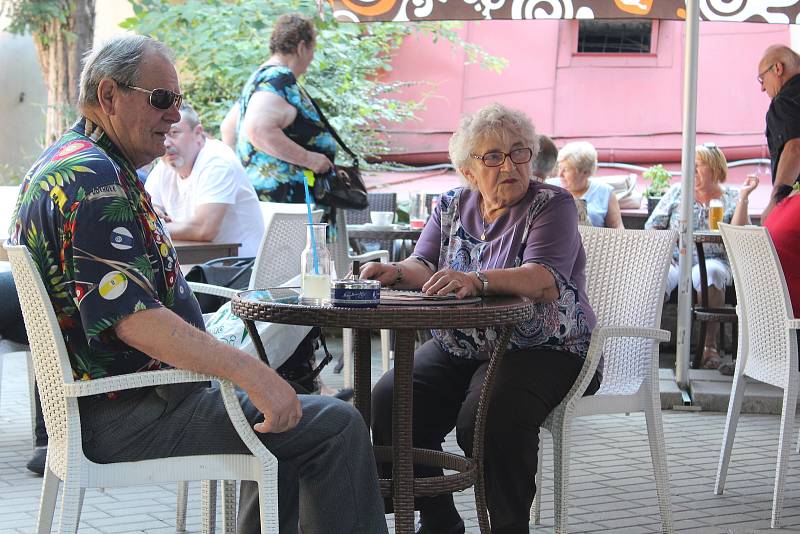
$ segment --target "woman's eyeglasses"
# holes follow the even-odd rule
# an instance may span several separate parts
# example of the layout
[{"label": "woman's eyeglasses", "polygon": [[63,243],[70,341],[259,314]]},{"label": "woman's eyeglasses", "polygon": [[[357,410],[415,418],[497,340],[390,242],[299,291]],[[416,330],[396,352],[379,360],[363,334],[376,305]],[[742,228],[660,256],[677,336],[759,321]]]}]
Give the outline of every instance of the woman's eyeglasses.
[{"label": "woman's eyeglasses", "polygon": [[486,167],[498,167],[504,164],[506,157],[509,157],[513,164],[524,164],[529,162],[532,158],[533,152],[531,148],[517,148],[508,153],[497,151],[488,152],[481,156],[479,155],[471,154],[471,157],[481,160]]},{"label": "woman's eyeglasses", "polygon": [[182,102],[183,95],[167,89],[159,88],[152,90],[142,88],[130,85],[120,84],[127,88],[136,91],[149,94],[149,104],[153,107],[160,110],[168,110],[174,105],[179,110]]}]

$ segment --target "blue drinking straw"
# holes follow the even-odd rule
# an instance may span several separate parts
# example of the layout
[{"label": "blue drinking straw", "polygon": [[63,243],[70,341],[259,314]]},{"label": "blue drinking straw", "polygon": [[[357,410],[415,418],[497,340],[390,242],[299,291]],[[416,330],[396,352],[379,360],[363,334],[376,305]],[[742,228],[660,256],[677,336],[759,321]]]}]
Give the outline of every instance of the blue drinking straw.
[{"label": "blue drinking straw", "polygon": [[[307,209],[308,223],[309,225],[313,225],[313,221],[311,207],[311,198],[309,188],[309,183],[314,183],[314,177],[313,172],[309,170],[303,171],[304,177],[304,181],[305,197]],[[318,275],[319,273],[319,265],[317,252],[317,248],[315,240],[315,232],[312,226],[310,231],[311,238],[314,273]]]}]

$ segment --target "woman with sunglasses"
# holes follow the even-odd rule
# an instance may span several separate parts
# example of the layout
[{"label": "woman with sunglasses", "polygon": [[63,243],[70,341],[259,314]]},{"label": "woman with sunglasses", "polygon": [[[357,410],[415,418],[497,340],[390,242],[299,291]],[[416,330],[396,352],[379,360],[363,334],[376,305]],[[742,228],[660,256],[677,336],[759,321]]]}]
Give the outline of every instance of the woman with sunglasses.
[{"label": "woman with sunglasses", "polygon": [[[713,142],[696,146],[693,221],[693,231],[709,230],[710,203],[716,200],[721,202],[723,210],[722,222],[737,225],[749,224],[748,205],[749,194],[758,186],[758,178],[748,178],[740,189],[731,188],[724,184],[727,177],[727,161],[721,150]],[[707,273],[709,305],[712,309],[724,306],[725,288],[732,283],[732,275],[723,244],[706,244],[705,249],[705,260]],[[645,223],[645,229],[680,229],[681,184],[674,184],[659,202]],[[719,324],[711,322],[707,329],[701,367],[705,369],[719,369],[721,360],[717,347]],[[678,250],[676,246],[669,271],[666,294],[670,295],[679,283]],[[701,290],[698,258],[694,251],[692,274],[693,286],[698,296]]]},{"label": "woman with sunglasses", "polygon": [[296,81],[306,71],[314,56],[316,33],[312,20],[300,14],[287,14],[279,17],[274,25],[270,40],[271,57],[252,74],[246,83],[238,101],[227,114],[221,126],[222,140],[237,152],[261,201],[305,203],[303,170],[309,169],[318,174],[327,171],[335,160],[336,144],[311,103]]},{"label": "woman with sunglasses", "polygon": [[[442,195],[410,258],[395,264],[368,263],[360,275],[397,289],[417,289],[429,294],[455,294],[457,298],[490,295],[521,295],[537,302],[537,317],[519,326],[499,368],[487,418],[485,472],[493,533],[528,533],[529,511],[533,499],[540,425],[571,388],[583,364],[596,319],[585,294],[585,255],[578,232],[576,208],[571,196],[561,188],[532,180],[531,160],[539,150],[533,123],[521,112],[493,103],[464,118],[449,143],[450,158],[467,184]],[[481,386],[498,335],[494,329],[433,330],[433,338],[414,353],[414,446],[440,451],[445,436],[455,427],[459,446],[471,455],[474,417]],[[421,512],[420,533],[464,533],[464,524],[454,506],[451,495],[419,499],[416,503]],[[391,417],[394,374],[389,370],[372,390],[373,438],[375,445],[391,445]],[[441,470],[418,466],[417,476],[441,476]],[[598,390],[600,373],[594,377],[588,393]]]}]

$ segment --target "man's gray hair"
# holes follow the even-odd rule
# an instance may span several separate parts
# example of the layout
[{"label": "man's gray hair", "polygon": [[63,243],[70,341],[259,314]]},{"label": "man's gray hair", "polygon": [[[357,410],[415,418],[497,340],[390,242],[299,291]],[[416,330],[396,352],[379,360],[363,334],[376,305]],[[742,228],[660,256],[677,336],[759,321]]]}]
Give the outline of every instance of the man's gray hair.
[{"label": "man's gray hair", "polygon": [[78,107],[83,110],[90,106],[99,104],[97,93],[100,82],[108,77],[123,86],[136,85],[140,76],[140,64],[148,52],[153,52],[162,56],[170,61],[174,61],[174,55],[168,46],[150,37],[131,34],[112,38],[101,45],[89,51],[84,58],[84,64],[80,79],[80,89],[78,101]]},{"label": "man's gray hair", "polygon": [[476,147],[488,138],[497,138],[503,140],[510,140],[515,143],[518,141],[533,150],[533,158],[536,158],[539,148],[538,140],[533,123],[527,115],[521,111],[509,108],[497,103],[493,103],[479,109],[471,114],[464,116],[449,143],[449,153],[451,161],[455,168],[460,170],[466,168]]},{"label": "man's gray hair", "polygon": [[539,135],[539,152],[537,156],[533,161],[532,166],[532,175],[545,179],[554,174],[555,167],[557,162],[558,150],[551,138],[545,135]]},{"label": "man's gray hair", "polygon": [[199,116],[190,104],[183,103],[180,108],[181,118],[186,120],[186,122],[190,129],[193,129],[201,123]]},{"label": "man's gray hair", "polygon": [[591,143],[584,141],[568,143],[558,152],[557,162],[565,161],[575,167],[578,172],[585,173],[592,175],[597,171],[597,160],[598,156],[595,148]]},{"label": "man's gray hair", "polygon": [[783,45],[772,45],[766,49],[762,57],[760,64],[765,63],[782,63],[784,67],[790,74],[800,72],[800,56],[793,50],[787,46]]}]

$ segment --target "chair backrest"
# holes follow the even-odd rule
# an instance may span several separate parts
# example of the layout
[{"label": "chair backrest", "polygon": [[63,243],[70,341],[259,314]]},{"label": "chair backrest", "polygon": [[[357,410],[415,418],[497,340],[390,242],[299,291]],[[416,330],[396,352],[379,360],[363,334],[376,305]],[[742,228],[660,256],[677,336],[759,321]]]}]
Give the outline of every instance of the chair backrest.
[{"label": "chair backrest", "polygon": [[[671,257],[678,235],[673,231],[620,230],[587,226],[579,226],[587,261],[585,273],[589,302],[597,317],[598,325],[613,326],[660,328],[663,299]],[[598,394],[634,394],[647,376],[652,357],[652,340],[633,338],[619,338],[607,341],[603,351],[604,359],[603,380]]]},{"label": "chair backrest", "polygon": [[732,270],[738,306],[741,340],[745,346],[739,346],[740,355],[744,355],[745,364],[744,373],[758,380],[784,388],[788,386],[788,379],[798,371],[796,335],[786,327],[786,322],[794,317],[790,298],[781,265],[770,236],[765,228],[753,226],[734,226],[720,223],[720,230]]},{"label": "chair backrest", "polygon": [[[68,425],[73,431],[72,437],[80,445],[80,423],[77,400],[65,397],[63,384],[73,382],[72,370],[62,334],[51,301],[42,281],[39,271],[25,246],[15,246],[5,245],[9,257],[27,332],[33,364],[48,435],[49,454],[62,455],[67,451]],[[65,465],[65,457],[53,461],[53,465]]]},{"label": "chair backrest", "polygon": [[[300,273],[301,265],[300,257],[306,242],[306,227],[308,220],[306,204],[298,204],[259,202],[264,217],[265,231],[256,258],[249,285],[250,289],[277,287]],[[319,222],[323,214],[323,210],[312,210],[313,222]]]},{"label": "chair backrest", "polygon": [[348,210],[347,218],[350,224],[363,224],[371,222],[370,213],[374,211],[389,211],[394,212],[396,208],[396,193],[368,193],[368,198],[369,206],[362,210]]}]

